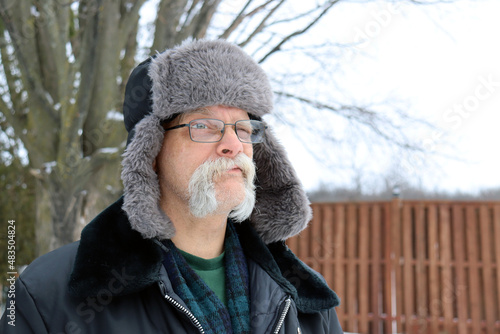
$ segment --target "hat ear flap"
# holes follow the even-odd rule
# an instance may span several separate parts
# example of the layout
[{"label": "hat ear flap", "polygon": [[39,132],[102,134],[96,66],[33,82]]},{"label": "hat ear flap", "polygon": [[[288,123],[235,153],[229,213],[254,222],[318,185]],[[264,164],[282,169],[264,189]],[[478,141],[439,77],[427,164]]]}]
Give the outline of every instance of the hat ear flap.
[{"label": "hat ear flap", "polygon": [[163,140],[163,130],[160,125],[160,119],[154,115],[148,115],[137,124],[135,128],[135,134],[132,140],[127,147],[123,156],[121,177],[124,185],[124,203],[122,208],[127,214],[132,228],[140,233],[145,238],[151,238],[158,237],[161,239],[170,239],[175,233],[175,229],[172,223],[160,207],[160,190],[158,177],[153,168],[153,163],[161,149]]},{"label": "hat ear flap", "polygon": [[254,227],[261,236],[264,242],[268,244],[274,242],[284,240],[301,232],[312,218],[312,212],[309,201],[297,176],[287,156],[284,148],[273,135],[269,128],[262,143],[254,145],[254,159],[257,168],[256,195],[257,202],[251,217],[251,221]]}]

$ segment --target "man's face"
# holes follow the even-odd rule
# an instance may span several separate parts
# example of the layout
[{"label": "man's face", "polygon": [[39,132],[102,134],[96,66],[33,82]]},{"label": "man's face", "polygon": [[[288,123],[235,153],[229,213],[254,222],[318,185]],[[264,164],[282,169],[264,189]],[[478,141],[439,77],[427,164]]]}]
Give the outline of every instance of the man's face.
[{"label": "man's face", "polygon": [[[251,161],[253,154],[252,144],[242,143],[237,137],[232,126],[226,126],[224,136],[219,142],[211,143],[203,143],[195,142],[190,139],[188,126],[165,132],[162,148],[156,160],[155,166],[159,177],[162,204],[177,206],[181,204],[183,208],[188,205],[192,208],[198,202],[203,202],[208,189],[203,188],[213,188],[214,194],[214,199],[217,203],[216,213],[227,213],[243,202],[248,193],[248,183],[246,188],[244,182],[253,183],[253,174],[249,173],[250,180],[246,179],[244,172],[233,163],[234,161],[245,160]],[[235,123],[236,121],[250,119],[245,111],[237,108],[221,106],[210,106],[201,111],[186,114],[174,120],[168,127],[188,123],[192,120],[203,118],[210,118],[222,120],[226,123]],[[220,172],[213,176],[206,172],[212,168],[206,166],[217,160],[225,162]],[[211,184],[198,182],[205,177]],[[196,210],[191,210],[196,216]]]}]

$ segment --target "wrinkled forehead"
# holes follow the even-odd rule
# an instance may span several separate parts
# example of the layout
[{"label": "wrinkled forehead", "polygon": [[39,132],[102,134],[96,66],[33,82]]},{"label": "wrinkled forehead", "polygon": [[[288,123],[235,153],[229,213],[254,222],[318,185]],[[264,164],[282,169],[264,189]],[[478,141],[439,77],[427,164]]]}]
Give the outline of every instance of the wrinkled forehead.
[{"label": "wrinkled forehead", "polygon": [[249,113],[241,109],[225,106],[213,106],[211,107],[204,107],[195,109],[181,114],[177,114],[168,124],[176,125],[187,122],[198,117],[207,118],[211,118],[224,120],[221,113],[225,111],[229,114],[232,119],[232,121],[252,119]]}]

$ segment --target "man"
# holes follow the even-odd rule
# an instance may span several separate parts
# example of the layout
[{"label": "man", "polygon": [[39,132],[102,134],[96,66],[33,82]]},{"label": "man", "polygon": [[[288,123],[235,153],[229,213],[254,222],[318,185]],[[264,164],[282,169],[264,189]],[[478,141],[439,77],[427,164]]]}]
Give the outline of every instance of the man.
[{"label": "man", "polygon": [[17,280],[15,302],[15,327],[10,326],[5,314],[0,328],[7,333],[342,333],[335,310],[340,301],[320,276],[302,263],[286,247],[284,240],[300,232],[311,218],[309,203],[283,150],[261,117],[271,111],[273,95],[267,78],[260,67],[239,48],[225,41],[194,41],[157,55],[140,64],[132,73],[125,90],[124,119],[129,136],[123,162],[122,178],[125,190],[124,195],[86,226],[79,241],[56,250],[34,261]]}]

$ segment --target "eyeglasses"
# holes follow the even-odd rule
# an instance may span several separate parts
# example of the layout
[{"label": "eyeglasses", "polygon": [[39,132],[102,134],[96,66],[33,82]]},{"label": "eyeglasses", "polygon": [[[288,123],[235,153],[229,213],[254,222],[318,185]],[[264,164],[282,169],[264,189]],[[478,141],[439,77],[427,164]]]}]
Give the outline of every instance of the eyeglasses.
[{"label": "eyeglasses", "polygon": [[[218,142],[223,138],[225,131],[225,127],[228,125],[234,126],[235,132],[239,140],[244,143],[259,143],[263,141],[265,130],[267,127],[263,122],[255,120],[241,120],[234,123],[225,123],[221,120],[215,119],[195,119],[186,124],[181,124],[168,128],[164,128],[164,131],[172,130],[184,127],[188,127],[191,140],[195,142],[208,143]],[[163,122],[161,125],[164,126]]]}]

